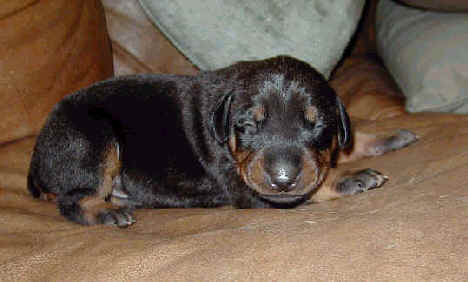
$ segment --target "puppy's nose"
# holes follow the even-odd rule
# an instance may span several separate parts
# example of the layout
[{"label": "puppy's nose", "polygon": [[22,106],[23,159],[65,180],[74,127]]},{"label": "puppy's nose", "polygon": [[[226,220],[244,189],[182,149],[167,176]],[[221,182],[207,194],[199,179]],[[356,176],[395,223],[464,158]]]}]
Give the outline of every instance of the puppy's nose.
[{"label": "puppy's nose", "polygon": [[299,154],[293,154],[290,152],[278,152],[271,154],[266,158],[265,169],[266,177],[272,189],[281,192],[287,192],[295,189],[299,180],[299,176],[301,171],[302,163]]},{"label": "puppy's nose", "polygon": [[270,176],[271,187],[275,190],[279,191],[280,192],[287,192],[292,190],[297,186],[298,176],[299,169],[291,167],[279,167],[278,169],[273,172]]}]

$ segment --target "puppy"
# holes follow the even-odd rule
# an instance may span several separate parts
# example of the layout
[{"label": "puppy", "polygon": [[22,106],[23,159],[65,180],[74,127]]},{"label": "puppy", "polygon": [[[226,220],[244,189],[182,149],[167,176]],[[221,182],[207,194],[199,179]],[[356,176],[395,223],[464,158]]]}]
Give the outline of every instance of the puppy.
[{"label": "puppy", "polygon": [[403,147],[415,141],[417,136],[408,131],[400,131],[396,135],[380,139],[365,137],[353,141],[349,117],[342,103],[323,77],[308,64],[286,55],[260,61],[241,62],[223,69],[201,73],[197,76],[160,75],[152,74],[121,77],[98,83],[68,96],[55,106],[38,137],[31,161],[27,186],[33,196],[56,200],[61,214],[72,221],[85,225],[104,224],[126,227],[135,222],[131,212],[137,208],[176,208],[234,206],[238,208],[292,208],[310,199],[319,201],[358,193],[380,187],[387,178],[373,169],[361,170],[340,174],[331,168],[341,152],[350,150],[343,159],[350,160],[383,153]]}]

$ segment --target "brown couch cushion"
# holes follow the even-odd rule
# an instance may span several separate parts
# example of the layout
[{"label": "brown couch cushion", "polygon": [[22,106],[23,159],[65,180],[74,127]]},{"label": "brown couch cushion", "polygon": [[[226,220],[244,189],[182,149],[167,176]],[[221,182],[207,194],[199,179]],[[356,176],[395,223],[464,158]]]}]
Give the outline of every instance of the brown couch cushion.
[{"label": "brown couch cushion", "polygon": [[98,0],[52,0],[44,1],[22,0],[0,2],[0,92],[0,112],[2,116],[0,123],[0,143],[12,140],[36,133],[41,126],[47,114],[55,103],[66,94],[91,83],[111,76],[113,72],[111,50],[107,35],[104,14],[101,4]]}]

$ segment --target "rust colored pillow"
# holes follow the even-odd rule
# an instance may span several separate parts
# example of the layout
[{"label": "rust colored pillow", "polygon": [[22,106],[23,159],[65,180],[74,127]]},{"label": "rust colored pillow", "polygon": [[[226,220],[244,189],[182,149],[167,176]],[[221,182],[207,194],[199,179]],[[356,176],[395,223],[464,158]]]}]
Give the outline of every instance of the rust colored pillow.
[{"label": "rust colored pillow", "polygon": [[0,117],[0,143],[6,142],[37,133],[54,104],[65,95],[96,81],[112,76],[113,70],[111,49],[107,33],[104,12],[99,0],[52,0],[44,1],[24,0],[0,1]]}]

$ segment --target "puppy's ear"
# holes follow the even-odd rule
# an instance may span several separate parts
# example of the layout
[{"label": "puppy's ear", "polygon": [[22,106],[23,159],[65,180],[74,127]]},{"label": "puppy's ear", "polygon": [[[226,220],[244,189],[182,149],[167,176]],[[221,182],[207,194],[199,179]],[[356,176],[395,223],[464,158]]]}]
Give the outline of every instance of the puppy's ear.
[{"label": "puppy's ear", "polygon": [[215,106],[211,114],[210,123],[209,127],[212,134],[218,143],[224,143],[228,140],[230,131],[230,120],[229,122],[230,109],[234,91],[231,91],[220,99]]},{"label": "puppy's ear", "polygon": [[349,117],[342,102],[341,101],[337,95],[336,100],[336,101],[338,112],[338,143],[341,149],[345,149],[349,147],[351,144],[351,126]]}]

